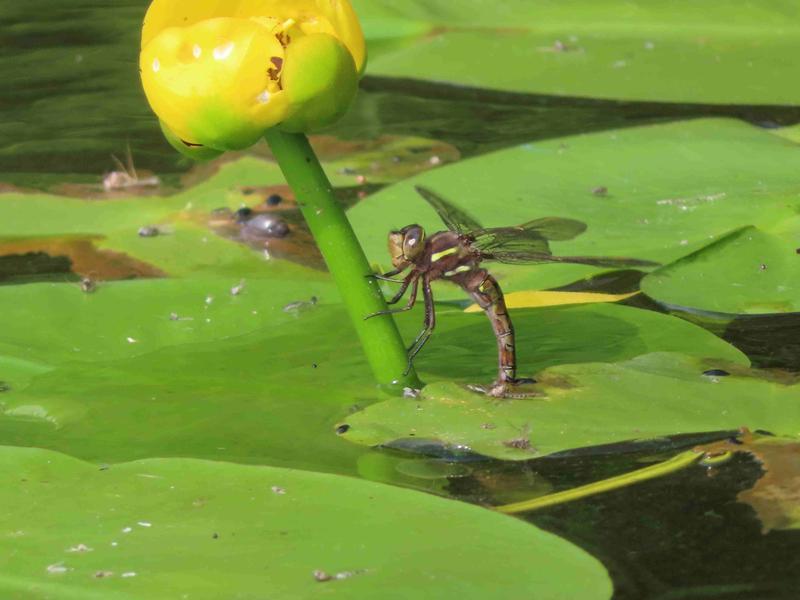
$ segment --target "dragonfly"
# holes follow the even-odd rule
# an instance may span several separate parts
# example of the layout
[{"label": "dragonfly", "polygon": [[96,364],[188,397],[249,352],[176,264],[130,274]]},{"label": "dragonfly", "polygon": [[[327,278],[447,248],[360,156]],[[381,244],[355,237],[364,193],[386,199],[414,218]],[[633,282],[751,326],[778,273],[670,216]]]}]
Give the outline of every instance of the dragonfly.
[{"label": "dragonfly", "polygon": [[[391,305],[397,304],[411,290],[404,308],[380,311],[367,317],[405,312],[415,307],[420,286],[425,306],[424,327],[408,349],[408,373],[415,358],[430,338],[437,324],[431,283],[436,280],[445,280],[460,286],[481,308],[490,320],[497,344],[498,356],[498,377],[488,388],[477,387],[488,395],[496,397],[516,397],[514,391],[517,385],[536,382],[528,378],[518,378],[514,329],[499,282],[480,264],[485,261],[496,261],[508,264],[570,263],[613,268],[650,267],[658,263],[631,258],[552,255],[549,242],[571,240],[587,230],[586,224],[574,219],[554,217],[539,218],[517,226],[485,228],[468,214],[428,188],[417,185],[416,190],[435,210],[448,229],[428,236],[422,226],[414,224],[389,232],[388,247],[394,269],[384,274],[374,274],[375,278],[400,284],[399,291],[386,302]],[[394,278],[410,269],[402,279]]]}]

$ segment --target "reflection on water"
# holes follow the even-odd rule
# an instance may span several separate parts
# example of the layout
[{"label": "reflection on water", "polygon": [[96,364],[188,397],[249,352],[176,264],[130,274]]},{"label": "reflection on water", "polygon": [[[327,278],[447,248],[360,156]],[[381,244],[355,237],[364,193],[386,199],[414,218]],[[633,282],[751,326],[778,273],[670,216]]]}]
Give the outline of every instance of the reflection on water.
[{"label": "reflection on water", "polygon": [[[123,156],[129,143],[137,166],[158,174],[169,183],[176,183],[175,175],[188,169],[191,164],[168,147],[142,93],[138,75],[139,30],[148,0],[117,0],[109,4],[85,0],[31,0],[24,2],[6,2],[0,12],[0,37],[3,49],[0,60],[0,172],[0,182],[39,188],[71,182],[96,182],[115,167],[110,155]],[[350,114],[329,132],[344,138],[374,138],[385,134],[422,136],[451,143],[466,157],[528,141],[578,133],[697,116],[733,116],[770,127],[800,122],[800,107],[754,107],[622,102],[488,91],[425,82],[368,77],[362,82],[361,92]]]}]

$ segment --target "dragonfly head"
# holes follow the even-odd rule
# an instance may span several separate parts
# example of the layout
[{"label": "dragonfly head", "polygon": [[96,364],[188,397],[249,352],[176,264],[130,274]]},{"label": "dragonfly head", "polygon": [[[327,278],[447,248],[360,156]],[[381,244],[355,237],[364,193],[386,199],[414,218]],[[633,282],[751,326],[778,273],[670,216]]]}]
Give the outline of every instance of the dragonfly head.
[{"label": "dragonfly head", "polygon": [[390,231],[388,239],[388,248],[392,259],[392,263],[395,268],[404,268],[415,261],[420,256],[425,244],[425,231],[421,226],[414,224],[405,227],[398,231]]}]

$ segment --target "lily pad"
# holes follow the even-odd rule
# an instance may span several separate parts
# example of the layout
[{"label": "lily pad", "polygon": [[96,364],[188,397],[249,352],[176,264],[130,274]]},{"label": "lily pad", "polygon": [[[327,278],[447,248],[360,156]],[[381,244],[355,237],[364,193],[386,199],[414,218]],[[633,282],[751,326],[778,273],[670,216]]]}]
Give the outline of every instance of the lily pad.
[{"label": "lily pad", "polygon": [[[429,187],[474,216],[484,226],[509,226],[548,216],[575,218],[588,224],[587,232],[570,241],[551,243],[555,255],[627,256],[667,264],[701,249],[735,229],[752,225],[773,232],[795,221],[800,205],[796,192],[800,155],[795,144],[758,128],[737,121],[710,119],[635,128],[529,144],[444,167],[385,189],[350,211],[351,218],[371,261],[388,266],[385,233],[416,221],[431,232],[445,229],[433,210],[412,189],[416,183]],[[491,264],[491,269],[506,292],[557,287],[599,272],[600,268],[558,263],[533,267]],[[438,298],[463,298],[463,293],[453,286],[442,286]],[[593,192],[600,186],[606,189],[603,196]]]},{"label": "lily pad", "polygon": [[258,596],[285,597],[406,598],[423,589],[434,589],[438,598],[486,598],[496,592],[498,576],[509,593],[540,598],[605,599],[611,596],[611,583],[605,569],[584,551],[533,526],[478,507],[361,480],[307,472],[183,459],[156,459],[116,465],[107,469],[44,450],[2,447],[0,451],[3,514],[0,518],[0,548],[6,560],[0,583],[3,595],[17,597],[77,598],[181,597],[206,598]]},{"label": "lily pad", "polygon": [[391,443],[408,438],[434,440],[445,446],[467,447],[479,454],[511,460],[524,460],[578,448],[685,433],[737,429],[744,426],[765,429],[781,435],[800,439],[800,384],[771,381],[744,367],[668,353],[653,353],[615,364],[601,362],[555,366],[537,374],[536,397],[499,402],[450,383],[439,383],[428,386],[419,400],[394,399],[375,404],[347,419],[349,428],[344,437],[357,443],[372,446]]},{"label": "lily pad", "polygon": [[747,227],[733,232],[710,245],[646,276],[641,283],[644,292],[669,308],[733,314],[758,314],[800,312],[800,259],[794,246],[779,237],[752,227]]},{"label": "lily pad", "polygon": [[750,4],[730,1],[698,4],[689,0],[667,3],[651,0],[580,0],[571,2],[511,0],[499,5],[478,0],[430,0],[423,3],[386,0],[354,0],[354,4],[363,23],[370,49],[369,73],[395,77],[417,78],[484,88],[554,95],[653,101],[760,104],[798,104],[800,92],[789,61],[784,59],[793,53],[798,22],[794,4],[789,0]]},{"label": "lily pad", "polygon": [[[15,308],[0,320],[13,333],[1,347],[0,366],[12,365],[2,376],[13,388],[0,396],[0,434],[4,443],[45,447],[103,463],[158,456],[183,456],[303,468],[354,474],[361,451],[333,435],[334,425],[347,419],[348,413],[383,399],[365,368],[363,356],[341,306],[324,301],[285,312],[281,303],[298,287],[279,291],[260,281],[249,283],[240,297],[231,297],[224,287],[211,305],[204,304],[206,288],[197,282],[149,281],[109,284],[88,301],[77,289],[34,285],[0,289],[0,294],[16,291],[8,305]],[[647,352],[672,351],[747,365],[745,356],[713,335],[681,319],[619,305],[597,304],[514,311],[521,374],[531,375],[553,364],[627,360]],[[436,334],[416,363],[426,381],[490,382],[496,374],[495,340],[485,316],[441,306]],[[44,319],[40,330],[34,317],[50,297],[52,318],[71,322],[53,332],[53,322]],[[422,323],[417,310],[400,321],[404,335],[411,340]],[[177,307],[178,315],[194,321],[170,321],[168,307]],[[117,301],[127,296],[142,300],[129,309]],[[118,315],[123,309],[128,317],[117,322],[96,314]],[[313,286],[304,293],[318,293]]]}]

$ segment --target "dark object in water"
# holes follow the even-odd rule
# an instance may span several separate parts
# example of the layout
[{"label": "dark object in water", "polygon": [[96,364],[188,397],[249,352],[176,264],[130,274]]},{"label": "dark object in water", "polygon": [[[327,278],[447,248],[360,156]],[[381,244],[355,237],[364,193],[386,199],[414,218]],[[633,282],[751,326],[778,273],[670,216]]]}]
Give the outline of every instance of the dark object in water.
[{"label": "dark object in water", "polygon": [[254,211],[248,207],[243,207],[234,212],[234,217],[237,222],[241,223],[245,222],[252,217]]},{"label": "dark object in water", "polygon": [[281,195],[277,194],[271,194],[266,200],[266,206],[276,206],[282,203],[283,199]]},{"label": "dark object in water", "polygon": [[709,369],[711,370],[703,371],[703,375],[711,377],[725,377],[730,375],[730,373],[724,370],[720,369]]},{"label": "dark object in water", "polygon": [[144,226],[139,229],[138,232],[139,237],[146,238],[157,237],[160,233],[159,228],[155,226]]},{"label": "dark object in water", "polygon": [[279,217],[269,214],[258,214],[245,222],[243,226],[243,234],[246,236],[250,235],[258,237],[281,238],[286,237],[290,232],[289,226],[285,220]]}]

